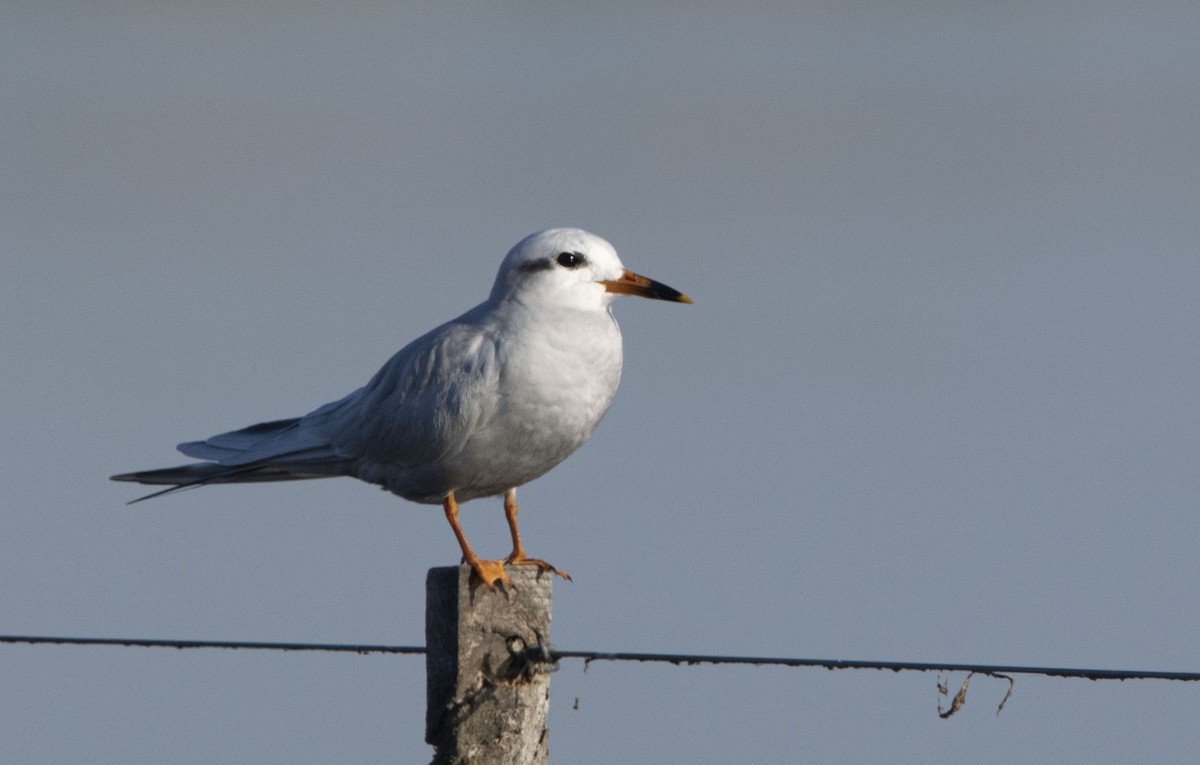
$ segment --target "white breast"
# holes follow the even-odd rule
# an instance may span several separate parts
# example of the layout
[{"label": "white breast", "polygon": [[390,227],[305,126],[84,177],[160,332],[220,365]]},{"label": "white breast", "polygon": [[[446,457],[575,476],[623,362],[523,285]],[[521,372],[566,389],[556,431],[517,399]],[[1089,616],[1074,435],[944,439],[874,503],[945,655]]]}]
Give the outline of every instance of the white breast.
[{"label": "white breast", "polygon": [[622,359],[621,335],[615,321],[607,311],[586,312],[563,310],[538,312],[537,317],[518,313],[511,320],[524,323],[500,332],[497,353],[499,372],[493,413],[467,440],[462,451],[446,465],[457,496],[463,500],[496,494],[539,477],[566,458],[586,441],[609,407],[619,383]]}]

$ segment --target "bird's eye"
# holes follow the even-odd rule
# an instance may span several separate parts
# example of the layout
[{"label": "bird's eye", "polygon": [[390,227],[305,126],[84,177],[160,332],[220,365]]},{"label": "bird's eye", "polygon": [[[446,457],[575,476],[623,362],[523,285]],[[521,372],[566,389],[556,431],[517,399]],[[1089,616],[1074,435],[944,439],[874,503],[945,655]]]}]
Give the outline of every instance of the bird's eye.
[{"label": "bird's eye", "polygon": [[581,253],[575,252],[563,252],[558,255],[556,260],[559,265],[566,268],[576,268],[582,266],[586,261],[585,257]]}]

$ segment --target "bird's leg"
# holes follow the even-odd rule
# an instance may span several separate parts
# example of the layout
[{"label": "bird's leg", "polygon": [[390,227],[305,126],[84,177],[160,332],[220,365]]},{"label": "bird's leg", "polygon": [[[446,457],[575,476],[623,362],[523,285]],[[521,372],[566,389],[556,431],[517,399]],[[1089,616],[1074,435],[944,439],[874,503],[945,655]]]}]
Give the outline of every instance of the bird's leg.
[{"label": "bird's leg", "polygon": [[506,560],[509,564],[518,565],[533,565],[543,570],[549,571],[560,576],[569,581],[571,577],[564,571],[558,569],[544,560],[528,558],[525,553],[519,531],[517,519],[518,507],[516,499],[516,491],[514,487],[506,492],[504,498],[504,509],[512,540],[513,550]]},{"label": "bird's leg", "polygon": [[494,590],[494,582],[500,582],[511,588],[512,584],[504,569],[504,561],[484,561],[479,559],[470,546],[458,519],[459,507],[452,491],[443,501],[444,512],[459,543],[463,553],[463,561],[469,565],[476,575],[490,590]]}]

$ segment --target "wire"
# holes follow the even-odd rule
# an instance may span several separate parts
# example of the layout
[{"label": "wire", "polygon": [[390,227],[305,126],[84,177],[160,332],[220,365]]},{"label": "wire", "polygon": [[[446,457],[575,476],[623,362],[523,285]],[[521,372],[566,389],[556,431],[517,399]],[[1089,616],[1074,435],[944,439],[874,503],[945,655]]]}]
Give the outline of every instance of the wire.
[{"label": "wire", "polygon": [[0,636],[0,643],[49,644],[95,646],[162,647],[182,649],[208,648],[321,652],[344,652],[360,654],[380,653],[399,654],[424,654],[427,650],[423,647],[344,644],[321,644],[303,643],[179,640],[124,638],[88,638],[33,636]]},{"label": "wire", "polygon": [[872,660],[849,660],[673,654],[587,652],[582,651],[553,651],[554,658],[582,658],[588,663],[599,660],[648,662],[664,662],[680,665],[712,664],[768,666],[813,667],[831,669],[866,669],[927,672],[931,671],[962,672],[992,675],[1009,674],[1024,674],[1104,680],[1155,679],[1185,681],[1200,681],[1200,672],[1181,672],[1040,667],[1030,666],[876,661]]},{"label": "wire", "polygon": [[[1126,680],[1149,679],[1180,681],[1200,681],[1200,672],[1124,670],[950,663],[935,663],[713,655],[584,651],[566,651],[550,648],[548,655],[553,662],[563,659],[584,659],[585,667],[594,661],[656,662],[690,666],[701,664],[806,667],[837,669],[864,669],[929,672],[963,672],[990,675],[1020,674],[1098,680]],[[134,638],[89,638],[0,635],[0,643],[47,644],[97,646],[160,647],[182,649],[212,648],[233,649],[354,653],[363,655],[375,653],[396,654],[426,654],[426,647],[361,644],[339,644],[142,639]]]}]

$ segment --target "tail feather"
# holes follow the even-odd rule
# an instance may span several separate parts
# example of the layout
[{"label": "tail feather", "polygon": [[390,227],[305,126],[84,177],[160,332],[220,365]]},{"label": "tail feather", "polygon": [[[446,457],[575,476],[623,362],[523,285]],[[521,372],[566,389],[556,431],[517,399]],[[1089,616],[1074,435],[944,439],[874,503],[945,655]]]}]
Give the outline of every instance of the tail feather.
[{"label": "tail feather", "polygon": [[222,483],[249,483],[314,479],[339,475],[342,471],[330,471],[325,464],[323,470],[301,464],[282,465],[268,464],[257,464],[231,467],[210,462],[188,464],[175,467],[113,475],[110,480],[132,482],[149,485],[166,485],[168,488],[134,499],[129,504],[204,485]]},{"label": "tail feather", "polygon": [[333,446],[322,426],[349,402],[353,402],[360,393],[356,392],[342,400],[325,405],[304,417],[270,421],[214,436],[205,440],[180,444],[177,448],[187,456],[206,461],[167,468],[112,475],[113,480],[169,487],[133,501],[139,501],[202,485],[218,483],[245,483],[296,480],[355,474],[356,459]]},{"label": "tail feather", "polygon": [[209,462],[210,463],[192,463],[175,467],[126,473],[111,476],[111,480],[132,482],[150,485],[179,485],[195,483],[232,483],[289,480],[305,477],[291,474],[286,468],[280,466],[266,465],[244,466],[231,467]]}]

